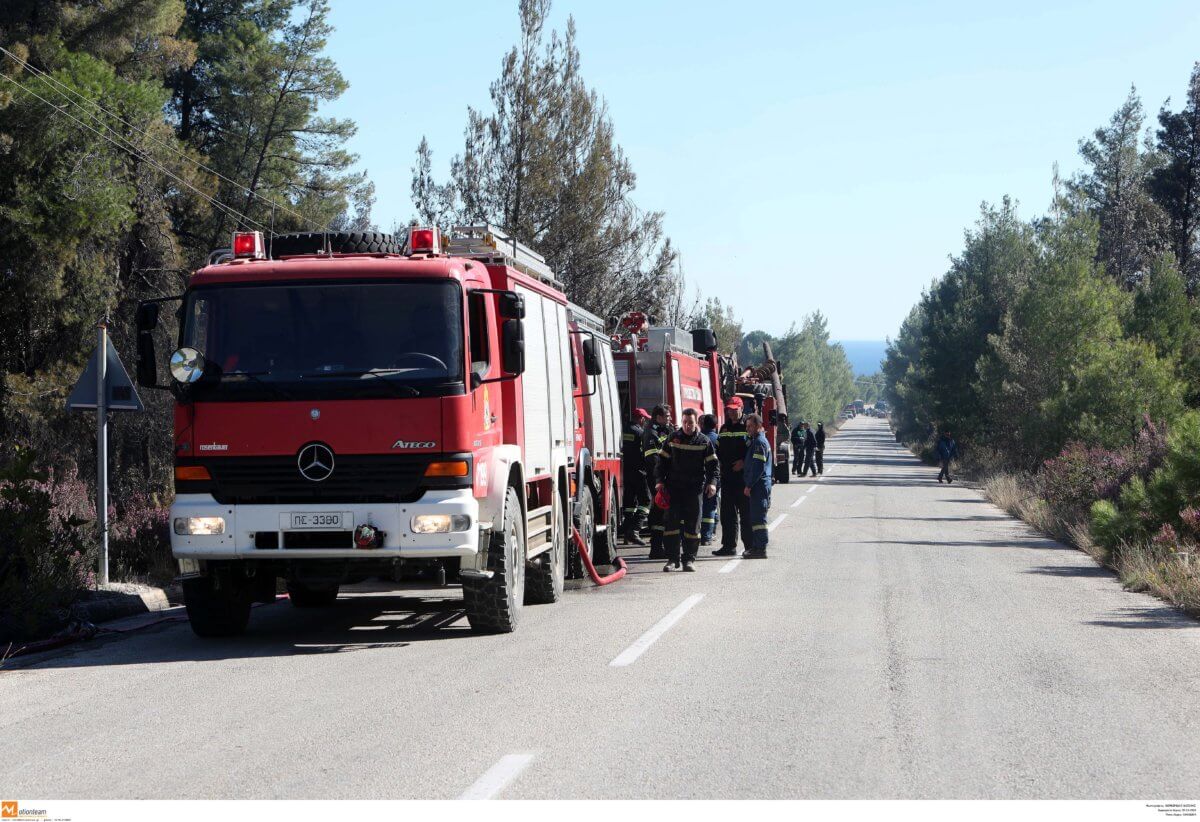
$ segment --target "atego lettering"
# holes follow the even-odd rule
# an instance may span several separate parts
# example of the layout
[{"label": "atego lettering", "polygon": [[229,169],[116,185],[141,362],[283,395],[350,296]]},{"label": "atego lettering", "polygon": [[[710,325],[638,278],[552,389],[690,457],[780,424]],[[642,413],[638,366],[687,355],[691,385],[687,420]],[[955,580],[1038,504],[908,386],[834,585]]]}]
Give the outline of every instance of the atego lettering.
[{"label": "atego lettering", "polygon": [[436,447],[436,442],[432,441],[407,441],[400,439],[393,444],[392,449],[432,449]]}]

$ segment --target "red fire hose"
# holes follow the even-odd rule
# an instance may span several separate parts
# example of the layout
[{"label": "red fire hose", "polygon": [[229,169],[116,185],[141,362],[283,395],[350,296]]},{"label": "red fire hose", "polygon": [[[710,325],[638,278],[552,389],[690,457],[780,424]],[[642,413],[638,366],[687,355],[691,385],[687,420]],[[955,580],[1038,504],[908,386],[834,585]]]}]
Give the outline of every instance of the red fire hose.
[{"label": "red fire hose", "polygon": [[575,542],[581,557],[590,577],[596,585],[601,586],[609,584],[622,578],[627,573],[627,567],[623,559],[616,557],[613,564],[618,568],[615,572],[602,578],[596,570],[588,551],[583,538],[578,529],[572,525],[572,538]]}]

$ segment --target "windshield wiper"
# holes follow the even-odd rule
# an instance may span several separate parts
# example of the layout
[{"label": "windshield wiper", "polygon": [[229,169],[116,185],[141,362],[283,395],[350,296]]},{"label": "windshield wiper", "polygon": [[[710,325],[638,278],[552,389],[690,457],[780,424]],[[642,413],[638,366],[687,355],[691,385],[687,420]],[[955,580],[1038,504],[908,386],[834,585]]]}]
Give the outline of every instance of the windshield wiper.
[{"label": "windshield wiper", "polygon": [[278,386],[270,382],[259,379],[260,376],[270,374],[270,371],[247,372],[248,371],[231,371],[229,372],[221,372],[219,376],[222,378],[229,377],[245,377],[256,384],[264,387],[272,391],[281,398],[287,401],[293,401],[296,399]]},{"label": "windshield wiper", "polygon": [[301,379],[325,379],[347,377],[362,377],[369,376],[383,381],[391,387],[402,390],[412,397],[420,397],[421,393],[418,389],[411,385],[395,381],[390,376],[412,369],[376,369],[372,370],[351,370],[315,372],[301,375]]}]

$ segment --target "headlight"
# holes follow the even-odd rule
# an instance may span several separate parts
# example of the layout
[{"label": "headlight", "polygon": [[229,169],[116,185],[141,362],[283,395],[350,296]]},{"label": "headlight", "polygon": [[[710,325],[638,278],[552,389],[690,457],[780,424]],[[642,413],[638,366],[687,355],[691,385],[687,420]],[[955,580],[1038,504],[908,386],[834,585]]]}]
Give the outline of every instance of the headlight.
[{"label": "headlight", "polygon": [[180,517],[174,519],[174,532],[178,535],[220,535],[225,533],[225,520],[221,517]]},{"label": "headlight", "polygon": [[414,533],[421,534],[428,534],[458,532],[469,530],[471,523],[471,516],[463,515],[434,514],[414,516],[411,521],[411,528]]}]

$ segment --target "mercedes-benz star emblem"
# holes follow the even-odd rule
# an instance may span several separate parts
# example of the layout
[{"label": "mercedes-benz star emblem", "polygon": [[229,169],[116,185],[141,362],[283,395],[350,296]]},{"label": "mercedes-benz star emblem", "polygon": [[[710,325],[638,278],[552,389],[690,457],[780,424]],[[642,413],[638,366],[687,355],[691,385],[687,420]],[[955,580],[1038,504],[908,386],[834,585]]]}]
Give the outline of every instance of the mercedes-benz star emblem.
[{"label": "mercedes-benz star emblem", "polygon": [[310,412],[310,416],[313,421],[318,420],[321,415],[320,409],[316,408],[312,408]]},{"label": "mercedes-benz star emblem", "polygon": [[298,454],[297,462],[300,474],[307,479],[313,482],[322,482],[330,477],[334,469],[334,456],[332,450],[326,445],[319,443],[312,443],[303,447]]}]

